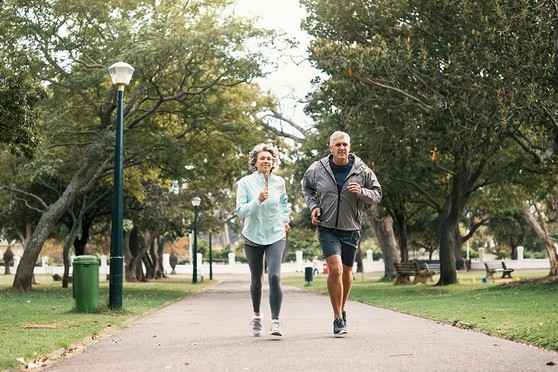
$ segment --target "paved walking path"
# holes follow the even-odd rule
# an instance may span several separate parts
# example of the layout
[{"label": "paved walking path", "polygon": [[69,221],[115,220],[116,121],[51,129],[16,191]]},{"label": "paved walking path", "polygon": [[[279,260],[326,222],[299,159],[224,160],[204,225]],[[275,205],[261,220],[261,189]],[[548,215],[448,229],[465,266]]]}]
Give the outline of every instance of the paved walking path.
[{"label": "paved walking path", "polygon": [[[279,338],[265,334],[260,337],[253,337],[249,323],[251,319],[251,304],[248,289],[248,275],[225,276],[224,281],[208,290],[168,306],[130,325],[127,329],[101,340],[78,354],[47,367],[48,371],[210,371],[465,371],[558,371],[558,353],[544,350],[359,303],[349,302],[347,309],[349,335],[343,338],[333,338],[331,305],[328,297],[314,294],[283,285],[283,306],[281,314],[284,336]],[[266,289],[264,293],[264,331],[269,329],[269,309]]]}]

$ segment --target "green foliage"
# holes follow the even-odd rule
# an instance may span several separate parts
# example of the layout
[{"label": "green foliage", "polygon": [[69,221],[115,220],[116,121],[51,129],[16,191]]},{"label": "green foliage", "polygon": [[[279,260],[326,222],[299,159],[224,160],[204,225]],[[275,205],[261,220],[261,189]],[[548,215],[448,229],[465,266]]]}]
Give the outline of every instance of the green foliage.
[{"label": "green foliage", "polygon": [[209,257],[209,244],[208,240],[202,240],[198,238],[198,241],[197,252],[202,254],[205,260],[207,261]]},{"label": "green foliage", "polygon": [[39,137],[37,121],[39,120],[40,114],[39,106],[43,100],[47,98],[47,93],[45,88],[38,83],[26,69],[20,68],[10,71],[0,58],[0,142],[14,154],[22,154],[30,158],[34,149],[39,143]]},{"label": "green foliage", "polygon": [[303,258],[312,261],[313,257],[316,256],[321,257],[322,253],[317,237],[317,230],[314,228],[297,228],[290,231],[288,240],[289,250],[287,261],[296,261],[296,251],[303,251]]},{"label": "green foliage", "polygon": [[219,250],[213,249],[212,255],[214,260],[218,261],[219,262],[228,263],[228,254],[233,252],[230,245],[227,245],[227,246]]},{"label": "green foliage", "polygon": [[548,253],[545,248],[545,250],[536,252],[530,251],[524,251],[524,258],[529,259],[547,259],[548,257]]}]

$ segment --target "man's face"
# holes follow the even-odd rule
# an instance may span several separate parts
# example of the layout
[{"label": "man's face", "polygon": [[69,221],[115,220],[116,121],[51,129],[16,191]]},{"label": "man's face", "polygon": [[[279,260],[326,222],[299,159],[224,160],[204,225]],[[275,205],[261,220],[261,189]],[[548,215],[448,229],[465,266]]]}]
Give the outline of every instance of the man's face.
[{"label": "man's face", "polygon": [[333,162],[338,165],[343,165],[348,163],[348,157],[350,150],[350,144],[347,139],[348,138],[343,137],[339,137],[334,139],[333,143],[330,146],[330,150],[333,155]]}]

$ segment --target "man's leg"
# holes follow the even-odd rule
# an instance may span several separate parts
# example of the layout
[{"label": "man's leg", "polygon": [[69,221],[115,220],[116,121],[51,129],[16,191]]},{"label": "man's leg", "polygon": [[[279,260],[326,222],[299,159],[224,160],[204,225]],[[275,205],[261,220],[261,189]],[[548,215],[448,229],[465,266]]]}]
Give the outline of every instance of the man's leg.
[{"label": "man's leg", "polygon": [[328,265],[329,272],[327,281],[327,285],[331,303],[333,308],[334,315],[334,319],[341,317],[344,296],[343,289],[344,285],[343,270],[343,266],[341,260],[341,256],[338,254],[334,254],[326,258],[326,261]]},{"label": "man's leg", "polygon": [[350,293],[352,285],[353,280],[353,276],[352,267],[347,266],[342,264],[343,268],[342,281],[343,286],[343,290],[342,309],[345,309],[346,303]]}]

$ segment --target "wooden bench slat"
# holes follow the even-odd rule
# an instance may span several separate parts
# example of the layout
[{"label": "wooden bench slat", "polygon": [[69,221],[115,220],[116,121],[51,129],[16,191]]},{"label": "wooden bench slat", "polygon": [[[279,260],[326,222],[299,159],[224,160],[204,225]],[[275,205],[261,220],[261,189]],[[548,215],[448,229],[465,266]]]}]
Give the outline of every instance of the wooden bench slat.
[{"label": "wooden bench slat", "polygon": [[503,261],[501,261],[501,265],[500,267],[497,263],[493,263],[485,262],[486,273],[486,277],[494,279],[494,274],[497,273],[502,273],[501,279],[506,277],[511,278],[511,273],[515,270],[511,268],[507,268],[507,267]]},{"label": "wooden bench slat", "polygon": [[394,284],[407,284],[411,283],[410,278],[412,275],[413,279],[412,284],[422,283],[426,284],[427,280],[433,280],[432,276],[436,273],[431,270],[427,270],[421,269],[417,261],[413,261],[411,262],[395,263],[396,275],[395,279]]}]

